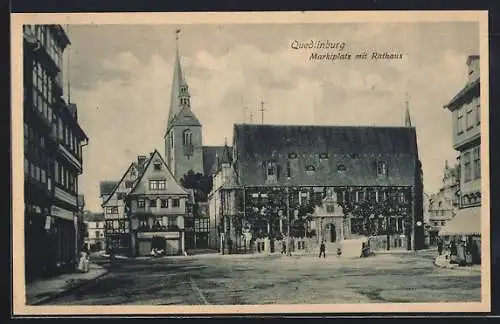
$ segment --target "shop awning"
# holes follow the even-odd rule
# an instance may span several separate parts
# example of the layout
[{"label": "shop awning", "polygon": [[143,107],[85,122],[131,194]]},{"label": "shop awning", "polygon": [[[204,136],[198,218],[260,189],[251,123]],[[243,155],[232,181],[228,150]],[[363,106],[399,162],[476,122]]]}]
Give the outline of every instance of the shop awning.
[{"label": "shop awning", "polygon": [[481,235],[481,207],[471,207],[464,209],[460,209],[457,213],[454,218],[447,222],[447,223],[439,232],[439,236],[456,235]]}]

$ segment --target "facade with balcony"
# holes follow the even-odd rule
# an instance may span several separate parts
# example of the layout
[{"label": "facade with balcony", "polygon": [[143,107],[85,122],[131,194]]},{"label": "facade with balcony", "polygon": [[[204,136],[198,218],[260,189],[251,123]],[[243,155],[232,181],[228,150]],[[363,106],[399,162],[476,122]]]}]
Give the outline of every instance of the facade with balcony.
[{"label": "facade with balcony", "polygon": [[459,154],[459,208],[455,217],[445,227],[440,230],[439,235],[451,238],[468,248],[478,263],[480,259],[481,230],[481,124],[480,85],[480,56],[471,54],[466,60],[468,79],[465,85],[444,107],[452,112],[453,147]]},{"label": "facade with balcony", "polygon": [[61,25],[23,25],[24,53],[23,71],[24,75],[24,150],[25,190],[25,261],[27,280],[46,274],[47,275],[74,268],[79,251],[78,240],[78,203],[77,199],[78,189],[78,177],[82,172],[82,146],[86,145],[88,138],[78,123],[76,104],[66,103],[63,98],[62,71],[62,56],[70,41]]},{"label": "facade with balcony", "polygon": [[101,189],[102,205],[105,223],[105,229],[106,245],[107,249],[119,253],[129,254],[131,250],[130,227],[128,216],[126,212],[126,197],[132,188],[139,175],[146,160],[146,157],[140,155],[137,162],[132,162],[122,177],[119,182],[101,182]]},{"label": "facade with balcony", "polygon": [[177,182],[158,151],[155,150],[149,157],[144,166],[143,170],[132,188],[126,197],[126,206],[128,218],[130,222],[132,255],[137,256],[149,255],[152,249],[161,249],[168,255],[179,255],[185,253],[185,228],[184,223],[189,211],[190,193]]}]

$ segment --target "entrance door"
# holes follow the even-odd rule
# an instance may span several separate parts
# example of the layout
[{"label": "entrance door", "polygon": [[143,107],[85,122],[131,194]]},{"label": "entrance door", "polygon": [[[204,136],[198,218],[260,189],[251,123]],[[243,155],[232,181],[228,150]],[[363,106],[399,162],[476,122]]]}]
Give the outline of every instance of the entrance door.
[{"label": "entrance door", "polygon": [[336,242],[336,229],[335,225],[331,224],[330,229],[330,242],[332,243]]}]

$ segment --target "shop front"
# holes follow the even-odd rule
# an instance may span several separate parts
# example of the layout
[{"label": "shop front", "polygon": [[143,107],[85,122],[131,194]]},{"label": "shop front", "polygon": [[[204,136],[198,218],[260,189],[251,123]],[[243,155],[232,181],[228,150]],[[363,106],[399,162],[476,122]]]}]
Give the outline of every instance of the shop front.
[{"label": "shop front", "polygon": [[460,209],[454,218],[447,223],[439,232],[439,236],[442,237],[444,242],[447,243],[447,248],[451,262],[464,265],[469,264],[481,264],[481,207],[470,207],[468,208]]},{"label": "shop front", "polygon": [[152,249],[162,250],[165,251],[165,255],[181,255],[184,251],[184,246],[183,241],[184,237],[183,232],[137,232],[136,249],[136,255],[141,256],[149,256]]},{"label": "shop front", "polygon": [[50,243],[53,247],[51,249],[53,262],[55,265],[56,272],[73,271],[76,265],[76,239],[77,231],[75,228],[75,212],[58,206],[53,205],[51,208],[50,217],[47,218],[46,223],[46,228],[51,236]]}]

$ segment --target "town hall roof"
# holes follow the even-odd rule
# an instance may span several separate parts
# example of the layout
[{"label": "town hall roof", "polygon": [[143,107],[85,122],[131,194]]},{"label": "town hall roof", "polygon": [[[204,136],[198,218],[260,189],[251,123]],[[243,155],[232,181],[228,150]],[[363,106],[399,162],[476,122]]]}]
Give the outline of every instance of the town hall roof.
[{"label": "town hall roof", "polygon": [[[236,153],[235,169],[238,175],[240,185],[247,186],[278,185],[309,185],[313,186],[342,185],[368,186],[372,185],[389,186],[409,186],[415,184],[416,170],[419,165],[416,132],[414,127],[350,126],[274,125],[236,124],[234,130]],[[277,184],[266,184],[265,168],[268,161],[274,161],[279,167]],[[376,168],[379,161],[385,161],[388,169],[387,176],[377,176]],[[292,176],[287,179],[287,163],[290,159]]]}]

